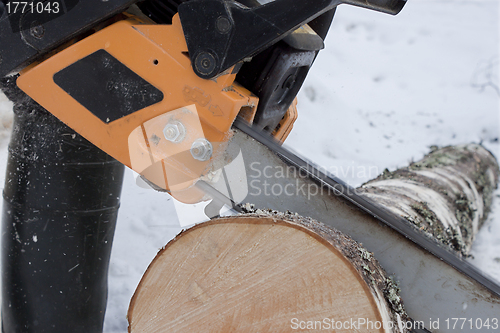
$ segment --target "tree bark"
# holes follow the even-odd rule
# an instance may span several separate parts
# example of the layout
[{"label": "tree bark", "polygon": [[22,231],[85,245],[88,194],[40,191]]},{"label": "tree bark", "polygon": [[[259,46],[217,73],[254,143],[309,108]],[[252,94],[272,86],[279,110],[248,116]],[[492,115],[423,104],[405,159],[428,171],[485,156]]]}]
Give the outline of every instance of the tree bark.
[{"label": "tree bark", "polygon": [[220,218],[195,226],[179,235],[160,251],[144,275],[131,301],[128,316],[130,332],[290,332],[294,327],[303,328],[299,331],[316,331],[320,328],[338,332],[406,332],[407,317],[400,299],[398,288],[381,267],[371,253],[347,236],[314,220],[296,215],[257,210],[256,213],[226,218]]},{"label": "tree bark", "polygon": [[486,219],[492,200],[492,194],[497,185],[499,173],[499,168],[496,160],[493,155],[482,146],[474,144],[450,146],[439,149],[435,148],[420,161],[412,163],[407,167],[390,172],[386,169],[382,175],[364,184],[357,189],[357,193],[369,198],[397,214],[402,216],[429,235],[446,245],[459,254],[467,256],[471,248],[473,240],[479,229]]}]

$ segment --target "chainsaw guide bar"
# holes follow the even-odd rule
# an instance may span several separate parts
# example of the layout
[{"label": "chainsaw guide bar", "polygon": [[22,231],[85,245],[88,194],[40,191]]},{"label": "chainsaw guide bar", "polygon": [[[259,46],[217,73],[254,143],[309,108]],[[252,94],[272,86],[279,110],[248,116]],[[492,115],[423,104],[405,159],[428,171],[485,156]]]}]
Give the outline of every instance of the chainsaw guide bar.
[{"label": "chainsaw guide bar", "polygon": [[[275,184],[309,188],[313,183],[323,189],[313,196],[292,196],[254,195],[250,192],[243,202],[254,203],[256,208],[284,211],[290,210],[304,216],[312,217],[347,234],[371,251],[390,275],[394,274],[401,287],[402,298],[408,300],[405,305],[409,315],[414,321],[423,321],[427,326],[430,320],[438,320],[442,323],[449,318],[495,318],[500,312],[500,286],[475,267],[420,231],[405,220],[371,201],[356,194],[355,189],[333,176],[325,173],[317,166],[295,154],[280,145],[270,136],[249,126],[245,121],[237,118],[233,125],[238,131],[231,143],[239,146],[244,156],[250,161],[259,161],[259,165],[275,168],[287,168],[291,166],[300,171],[299,176],[286,178],[279,177],[272,179],[264,176],[262,172],[255,172],[257,168],[253,163],[246,164],[248,181],[268,181],[271,187]],[[441,325],[439,332],[454,332]],[[469,332],[480,332],[488,330],[479,328]]]}]

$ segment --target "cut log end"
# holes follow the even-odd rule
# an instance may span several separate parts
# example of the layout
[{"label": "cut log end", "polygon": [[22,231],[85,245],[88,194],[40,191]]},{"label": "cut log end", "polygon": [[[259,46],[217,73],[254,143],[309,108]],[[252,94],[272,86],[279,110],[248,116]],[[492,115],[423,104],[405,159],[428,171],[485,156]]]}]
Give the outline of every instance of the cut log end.
[{"label": "cut log end", "polygon": [[[311,219],[289,214],[266,213],[266,215],[250,214],[234,217],[217,219],[196,226],[182,233],[173,240],[159,253],[146,272],[132,299],[128,316],[130,332],[289,332],[297,325],[320,325],[323,329],[329,325],[360,320],[373,323],[356,331],[363,332],[405,332],[404,323],[408,320],[395,285],[371,254],[359,244],[341,233]],[[334,330],[340,332],[353,332],[352,326]]]},{"label": "cut log end", "polygon": [[435,149],[421,160],[413,163],[407,167],[390,172],[386,170],[379,177],[364,184],[357,189],[358,193],[374,201],[408,220],[418,228],[461,255],[467,256],[471,248],[473,240],[480,227],[484,222],[490,209],[494,190],[497,186],[499,174],[499,168],[496,160],[493,155],[482,146],[474,144],[451,146],[439,149]]}]

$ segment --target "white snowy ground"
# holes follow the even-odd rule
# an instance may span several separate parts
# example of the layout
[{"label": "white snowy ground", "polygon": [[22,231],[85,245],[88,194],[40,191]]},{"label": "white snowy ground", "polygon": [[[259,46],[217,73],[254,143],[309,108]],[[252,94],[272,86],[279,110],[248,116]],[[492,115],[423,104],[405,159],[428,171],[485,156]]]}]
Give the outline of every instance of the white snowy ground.
[{"label": "white snowy ground", "polygon": [[[499,131],[500,88],[499,83],[499,23],[500,5],[498,0],[410,0],[402,12],[395,17],[343,5],[338,10],[326,42],[326,49],[321,52],[299,96],[299,118],[287,142],[294,150],[331,171],[355,187],[374,177],[385,168],[393,169],[407,165],[410,161],[420,159],[433,144],[439,146],[471,142],[480,142],[500,158]],[[111,262],[109,303],[105,324],[105,332],[126,332],[127,323],[125,318],[129,300],[144,271],[159,249],[180,230],[173,201],[166,195],[136,186],[132,173],[127,171]],[[474,264],[500,282],[500,191],[497,191],[492,214],[478,236],[473,250]],[[7,153],[6,140],[11,120],[10,112],[11,104],[0,94],[0,157],[0,189],[2,188]],[[188,206],[178,211],[186,216],[197,217]]]}]

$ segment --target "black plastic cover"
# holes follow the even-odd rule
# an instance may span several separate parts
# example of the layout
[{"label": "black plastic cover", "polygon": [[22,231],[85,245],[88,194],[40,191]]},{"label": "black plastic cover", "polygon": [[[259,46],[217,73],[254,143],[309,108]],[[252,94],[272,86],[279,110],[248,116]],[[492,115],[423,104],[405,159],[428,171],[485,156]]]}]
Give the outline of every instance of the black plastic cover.
[{"label": "black plastic cover", "polygon": [[[35,12],[31,14],[31,7],[27,8],[25,14],[19,15],[21,7],[14,14],[12,5],[9,14],[5,4],[8,0],[1,0],[0,5],[0,77],[21,69],[39,57],[72,38],[82,34],[97,24],[123,11],[138,0],[114,0],[110,1],[96,0],[67,0],[43,1],[47,3],[59,2],[62,13],[51,14],[46,11],[38,13],[35,5]],[[42,1],[33,1],[37,3]]]},{"label": "black plastic cover", "polygon": [[101,49],[65,68],[54,75],[54,82],[78,102],[105,123],[109,123],[133,113],[163,100],[163,93],[127,67],[106,51]]},{"label": "black plastic cover", "polygon": [[245,64],[237,75],[237,81],[259,97],[259,102],[257,111],[253,123],[255,127],[268,132],[272,132],[280,122],[299,91],[312,64],[316,56],[317,51],[303,51],[293,48],[283,41],[281,41],[269,49],[257,55],[249,65]]},{"label": "black plastic cover", "polygon": [[[226,70],[237,63],[255,55],[274,44],[299,27],[343,3],[359,6],[391,14],[397,14],[404,6],[407,0],[303,0],[299,1],[287,0],[276,0],[260,6],[250,8],[232,0],[193,0],[180,4],[178,9],[194,72],[202,78],[211,78]],[[204,55],[206,66],[198,66],[197,58]],[[226,29],[222,29],[220,24],[223,20]]]}]

